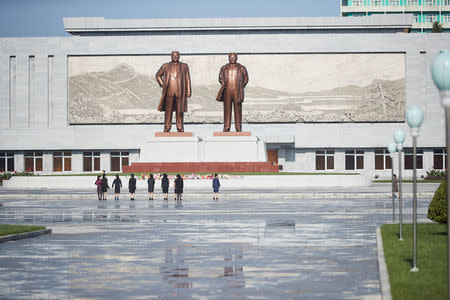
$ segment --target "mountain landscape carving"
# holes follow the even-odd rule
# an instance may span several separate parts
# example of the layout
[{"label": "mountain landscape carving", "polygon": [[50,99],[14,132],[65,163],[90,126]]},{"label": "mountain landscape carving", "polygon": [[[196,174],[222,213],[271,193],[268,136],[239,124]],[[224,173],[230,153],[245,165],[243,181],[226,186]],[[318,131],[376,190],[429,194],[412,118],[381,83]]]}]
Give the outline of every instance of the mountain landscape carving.
[{"label": "mountain landscape carving", "polygon": [[[267,89],[263,87],[249,86],[245,89],[246,94],[243,106],[243,121],[251,123],[282,122],[403,122],[405,117],[405,78],[395,80],[385,80],[375,79],[368,85],[363,87],[355,86],[346,86],[319,92],[291,93]],[[69,78],[69,124],[158,123],[164,123],[164,115],[156,110],[161,94],[161,90],[154,77],[136,72],[133,67],[127,64],[120,64],[106,72],[95,72],[83,73]],[[193,95],[188,101],[188,111],[185,115],[185,123],[223,123],[223,106],[214,99],[220,85],[193,85]]]}]

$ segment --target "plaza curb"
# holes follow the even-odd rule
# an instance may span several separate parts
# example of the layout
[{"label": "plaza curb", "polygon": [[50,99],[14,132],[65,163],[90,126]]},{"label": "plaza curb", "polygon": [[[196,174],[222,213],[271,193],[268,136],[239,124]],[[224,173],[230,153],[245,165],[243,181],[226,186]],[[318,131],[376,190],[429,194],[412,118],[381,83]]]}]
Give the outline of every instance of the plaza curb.
[{"label": "plaza curb", "polygon": [[52,233],[52,229],[42,229],[44,230],[39,230],[35,231],[9,235],[0,237],[0,243],[16,240],[27,238],[29,238],[39,236],[45,234],[50,234]]},{"label": "plaza curb", "polygon": [[[250,191],[246,193],[241,192],[237,193],[232,193],[223,192],[219,194],[219,198],[229,198],[233,197],[246,198],[259,198],[257,199],[268,198],[293,199],[351,199],[360,198],[364,199],[371,198],[390,198],[390,193],[300,193],[293,192],[289,193],[270,193],[256,194]],[[35,195],[24,193],[22,194],[0,194],[0,200],[26,199],[30,200],[35,199],[61,200],[78,199],[84,199],[88,200],[97,199],[97,195],[94,193],[80,193],[75,194],[71,193],[65,194],[53,194]],[[211,198],[213,194],[208,192],[202,193],[195,192],[193,193],[187,192],[183,194],[183,198],[189,199],[194,198]],[[432,198],[434,194],[425,192],[416,194],[418,198]],[[147,199],[147,193],[136,193],[136,198],[142,198]],[[402,198],[412,198],[414,194],[410,193],[404,193]],[[121,193],[120,199],[121,198],[129,199],[128,193]],[[109,200],[113,200],[113,194],[109,193],[107,198]],[[155,193],[154,198],[162,197],[160,193]],[[173,197],[173,193],[169,193],[169,198]]]},{"label": "plaza curb", "polygon": [[385,260],[382,240],[381,235],[381,231],[380,226],[377,226],[376,230],[377,250],[377,256],[379,272],[381,291],[381,295],[383,300],[390,300],[392,299],[391,292],[387,267]]}]

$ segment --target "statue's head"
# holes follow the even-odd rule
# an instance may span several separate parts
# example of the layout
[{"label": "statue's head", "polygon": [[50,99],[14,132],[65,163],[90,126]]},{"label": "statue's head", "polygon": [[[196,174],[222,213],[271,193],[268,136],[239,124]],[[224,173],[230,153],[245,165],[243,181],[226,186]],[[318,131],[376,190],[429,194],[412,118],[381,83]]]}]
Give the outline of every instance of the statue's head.
[{"label": "statue's head", "polygon": [[231,64],[235,64],[237,61],[237,54],[234,52],[230,52],[228,56],[229,56],[229,61]]},{"label": "statue's head", "polygon": [[179,51],[175,51],[177,50],[171,52],[172,63],[173,62],[178,62],[179,60],[180,55]]}]

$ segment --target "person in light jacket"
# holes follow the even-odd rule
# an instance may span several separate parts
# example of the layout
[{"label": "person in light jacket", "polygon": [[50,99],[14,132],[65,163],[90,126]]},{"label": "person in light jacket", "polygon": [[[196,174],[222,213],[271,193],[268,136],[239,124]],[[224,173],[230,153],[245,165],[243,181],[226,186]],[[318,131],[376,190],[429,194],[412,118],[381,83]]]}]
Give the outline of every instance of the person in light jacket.
[{"label": "person in light jacket", "polygon": [[393,176],[393,192],[392,196],[394,200],[395,199],[397,198],[396,192],[397,193],[399,192],[398,181],[395,173]]}]

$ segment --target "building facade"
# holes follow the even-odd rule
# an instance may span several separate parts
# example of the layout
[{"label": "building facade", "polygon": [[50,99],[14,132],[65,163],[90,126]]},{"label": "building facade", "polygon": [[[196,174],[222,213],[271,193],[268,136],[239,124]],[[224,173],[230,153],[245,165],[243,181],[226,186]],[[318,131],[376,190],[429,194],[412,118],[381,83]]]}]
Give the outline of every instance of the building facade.
[{"label": "building facade", "polygon": [[403,162],[406,168],[405,176],[412,176],[412,144],[405,118],[405,110],[415,104],[425,112],[425,118],[418,141],[418,175],[425,175],[426,170],[446,168],[444,113],[440,105],[438,92],[431,79],[430,64],[439,51],[450,46],[450,34],[412,35],[403,32],[412,28],[409,15],[399,18],[389,16],[358,18],[209,19],[177,20],[107,20],[100,18],[65,19],[66,30],[74,35],[69,37],[31,38],[0,38],[0,171],[30,171],[47,174],[120,172],[123,166],[139,161],[143,143],[163,129],[162,114],[157,112],[155,104],[161,95],[154,76],[161,63],[170,61],[171,50],[180,50],[182,61],[189,63],[193,87],[193,96],[189,101],[184,129],[203,139],[222,129],[222,106],[214,100],[219,86],[217,79],[220,66],[228,62],[228,52],[237,52],[239,62],[247,67],[250,78],[243,107],[244,113],[243,131],[249,131],[265,143],[268,160],[279,165],[281,171],[298,172],[362,173],[373,178],[386,178],[390,176],[392,165],[398,166],[397,158],[391,162],[386,149],[395,129],[402,128],[407,134]]},{"label": "building facade", "polygon": [[450,0],[342,0],[340,10],[341,16],[346,17],[351,17],[366,16],[382,14],[391,14],[395,15],[404,14],[412,14],[414,17],[414,22],[412,28],[412,32],[431,32],[432,27],[434,22],[438,22],[442,24],[445,32],[450,31]]}]

